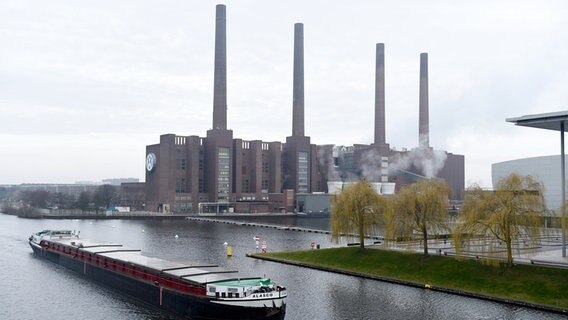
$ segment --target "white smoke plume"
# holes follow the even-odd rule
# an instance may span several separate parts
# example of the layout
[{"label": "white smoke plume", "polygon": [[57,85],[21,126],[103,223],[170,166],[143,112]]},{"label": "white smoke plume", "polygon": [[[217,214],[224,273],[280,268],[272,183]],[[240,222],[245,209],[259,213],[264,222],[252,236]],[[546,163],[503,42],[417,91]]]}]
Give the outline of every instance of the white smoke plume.
[{"label": "white smoke plume", "polygon": [[361,173],[361,177],[368,181],[375,182],[381,181],[381,156],[376,149],[372,148],[364,152],[361,157],[360,163]]},{"label": "white smoke plume", "polygon": [[327,147],[318,147],[318,153],[317,160],[318,158],[320,168],[324,169],[325,167],[325,172],[327,172],[327,181],[341,181],[340,173],[336,169],[334,165],[332,146]]},{"label": "white smoke plume", "polygon": [[422,175],[428,178],[434,178],[444,166],[447,157],[447,153],[443,151],[435,150],[429,147],[424,146],[420,146],[409,151],[400,153],[389,161],[389,171],[393,172],[398,169],[401,170],[407,170],[411,168],[415,168],[421,171]]}]

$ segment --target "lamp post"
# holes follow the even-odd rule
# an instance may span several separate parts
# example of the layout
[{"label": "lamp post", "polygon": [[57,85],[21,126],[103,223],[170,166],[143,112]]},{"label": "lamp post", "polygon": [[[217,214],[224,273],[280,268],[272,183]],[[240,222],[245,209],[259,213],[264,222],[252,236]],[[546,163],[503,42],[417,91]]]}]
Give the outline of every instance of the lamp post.
[{"label": "lamp post", "polygon": [[561,211],[561,226],[562,238],[561,236],[562,242],[562,257],[566,257],[566,244],[565,233],[566,235],[565,228],[565,204],[566,200],[565,191],[565,164],[564,129],[564,121],[560,122],[561,146],[561,155],[560,159],[561,165],[561,185],[562,183],[561,192],[562,196]]},{"label": "lamp post", "polygon": [[560,112],[543,113],[541,114],[529,115],[513,118],[506,119],[507,122],[515,123],[515,125],[549,130],[560,131],[561,149],[561,154],[560,158],[561,166],[561,201],[562,199],[561,208],[561,215],[562,249],[562,257],[566,257],[566,227],[564,222],[566,217],[565,206],[566,199],[565,190],[566,183],[565,170],[565,160],[564,139],[565,123],[568,122],[568,111],[562,111]]}]

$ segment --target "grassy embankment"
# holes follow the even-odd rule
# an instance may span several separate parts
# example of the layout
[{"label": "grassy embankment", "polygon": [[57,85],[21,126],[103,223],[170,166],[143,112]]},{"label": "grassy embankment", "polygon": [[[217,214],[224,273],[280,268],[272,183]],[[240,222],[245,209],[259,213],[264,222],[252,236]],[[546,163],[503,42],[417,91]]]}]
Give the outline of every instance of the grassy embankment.
[{"label": "grassy embankment", "polygon": [[568,310],[568,270],[528,265],[517,265],[510,267],[490,265],[467,259],[461,260],[447,257],[433,256],[426,257],[421,254],[375,249],[367,249],[361,254],[358,247],[348,247],[331,249],[270,253],[266,256],[319,267],[329,268],[412,282],[420,286],[429,285],[436,288],[447,288],[459,291],[547,306]]}]

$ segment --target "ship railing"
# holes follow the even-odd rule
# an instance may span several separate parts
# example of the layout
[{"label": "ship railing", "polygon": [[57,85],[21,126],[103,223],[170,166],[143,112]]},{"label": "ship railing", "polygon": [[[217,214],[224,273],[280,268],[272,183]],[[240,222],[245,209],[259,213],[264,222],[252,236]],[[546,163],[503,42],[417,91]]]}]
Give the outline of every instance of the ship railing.
[{"label": "ship railing", "polygon": [[74,231],[70,230],[52,230],[47,233],[50,239],[57,238],[62,239],[60,238],[65,238],[78,237],[78,235],[76,235]]}]

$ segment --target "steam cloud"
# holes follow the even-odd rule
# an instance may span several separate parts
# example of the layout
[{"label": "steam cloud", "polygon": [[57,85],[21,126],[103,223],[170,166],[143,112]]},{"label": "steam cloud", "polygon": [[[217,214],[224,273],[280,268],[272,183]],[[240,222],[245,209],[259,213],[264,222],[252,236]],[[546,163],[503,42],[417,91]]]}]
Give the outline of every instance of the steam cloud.
[{"label": "steam cloud", "polygon": [[434,178],[444,166],[447,156],[447,152],[436,150],[422,145],[419,147],[411,150],[407,152],[401,153],[391,159],[389,166],[389,170],[393,172],[396,170],[406,170],[412,168],[419,169],[426,178]]},{"label": "steam cloud", "polygon": [[[326,168],[328,177],[327,176],[328,181],[341,181],[340,173],[336,169],[334,166],[333,151],[329,150],[331,152],[326,152],[326,148],[318,148],[317,153],[318,151],[318,156],[319,164],[321,168]],[[328,148],[331,149],[333,148]]]},{"label": "steam cloud", "polygon": [[374,149],[370,149],[362,154],[361,161],[361,177],[368,181],[381,181],[381,156],[378,151],[379,150]]}]

